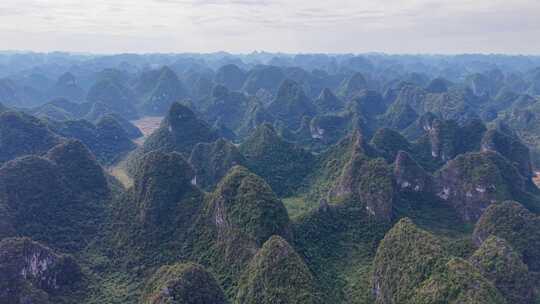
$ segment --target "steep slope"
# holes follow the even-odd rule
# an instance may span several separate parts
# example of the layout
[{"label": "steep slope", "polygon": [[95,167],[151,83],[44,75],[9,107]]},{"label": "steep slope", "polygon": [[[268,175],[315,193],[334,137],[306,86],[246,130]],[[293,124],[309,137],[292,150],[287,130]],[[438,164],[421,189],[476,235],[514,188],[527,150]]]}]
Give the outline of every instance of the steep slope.
[{"label": "steep slope", "polygon": [[317,289],[312,275],[302,259],[288,243],[282,238],[278,236],[272,236],[269,240],[265,242],[261,248],[250,262],[240,280],[238,292],[235,299],[235,303],[269,303],[304,303],[308,304],[315,303],[321,303],[317,293]]},{"label": "steep slope", "polygon": [[50,131],[48,127],[40,120],[30,115],[19,112],[7,111],[0,114],[0,163],[2,163],[20,156],[31,154],[41,155],[61,141],[61,138]]},{"label": "steep slope", "polygon": [[299,185],[302,180],[308,173],[313,161],[313,156],[308,152],[282,139],[276,132],[273,127],[268,124],[261,124],[240,146],[240,150],[247,160],[247,165],[253,172],[262,177],[267,181],[277,194],[281,195],[289,192]]},{"label": "steep slope", "polygon": [[539,256],[540,258],[540,219],[517,202],[508,201],[500,204],[496,204],[489,207],[478,221],[473,234],[473,239],[477,245],[481,245],[492,235],[496,236],[505,240],[517,251],[522,255],[524,261],[528,266],[531,271],[538,271],[540,268]]},{"label": "steep slope", "polygon": [[50,98],[55,98],[62,97],[72,101],[80,103],[83,102],[86,96],[85,92],[79,85],[75,76],[71,73],[68,72],[61,75],[58,79],[55,85],[50,89],[48,94]]},{"label": "steep slope", "polygon": [[250,71],[249,71],[246,79],[242,88],[245,91],[250,94],[254,94],[262,89],[274,94],[276,93],[280,84],[284,80],[285,76],[283,72],[280,68],[273,66],[257,66]]},{"label": "steep slope", "polygon": [[217,85],[212,90],[212,94],[205,103],[205,108],[203,109],[204,117],[211,123],[217,122],[232,130],[236,130],[240,125],[245,114],[248,104],[248,99],[244,94],[236,92],[230,92],[225,86]]},{"label": "steep slope", "polygon": [[329,89],[325,88],[320,94],[318,98],[314,100],[314,104],[316,108],[318,113],[322,113],[327,114],[332,112],[336,112],[340,111],[344,109],[344,102],[340,99]]},{"label": "steep slope", "polygon": [[106,197],[109,191],[106,178],[102,168],[97,162],[95,157],[82,142],[75,140],[68,140],[63,143],[56,146],[49,150],[46,157],[57,165],[61,174],[65,177],[66,184],[73,192],[83,196],[88,199],[102,199]]},{"label": "steep slope", "polygon": [[498,288],[509,303],[533,303],[534,289],[534,282],[528,270],[528,267],[522,262],[520,254],[513,249],[508,242],[503,239],[493,236],[491,236],[484,241],[480,247],[470,258],[471,263],[489,280]]},{"label": "steep slope", "polygon": [[280,86],[276,97],[269,106],[268,109],[274,116],[278,120],[284,123],[285,126],[290,129],[295,130],[299,128],[303,117],[306,116],[310,117],[315,115],[315,108],[311,100],[307,97],[302,88],[299,84],[291,80],[285,80]]},{"label": "steep slope", "polygon": [[153,151],[144,155],[134,173],[134,185],[118,199],[114,212],[114,216],[117,227],[114,238],[120,246],[119,250],[124,250],[128,253],[125,258],[144,262],[148,264],[163,263],[169,263],[177,254],[188,231],[195,220],[202,205],[203,196],[199,189],[192,185],[194,173],[191,167],[179,153],[166,153],[159,151]]},{"label": "steep slope", "polygon": [[138,118],[138,114],[135,108],[135,97],[131,91],[120,83],[110,80],[102,80],[93,85],[90,89],[87,96],[87,101],[93,104],[96,103],[103,103],[113,112],[127,119],[134,119]]},{"label": "steep slope", "polygon": [[159,76],[148,83],[144,84],[145,88],[142,90],[139,105],[141,112],[147,115],[162,115],[167,112],[173,103],[180,101],[188,96],[186,90],[176,74],[169,68],[165,66],[157,72]]},{"label": "steep slope", "polygon": [[431,234],[416,227],[411,220],[406,218],[400,220],[385,236],[379,245],[374,261],[374,266],[372,282],[373,292],[376,298],[375,303],[387,304],[392,303],[414,303],[412,300],[415,293],[415,289],[435,271],[445,256],[442,246],[438,240]]},{"label": "steep slope", "polygon": [[337,95],[343,99],[348,100],[354,97],[363,90],[368,88],[366,79],[361,73],[357,73],[344,80],[337,91]]},{"label": "steep slope", "polygon": [[135,144],[131,141],[122,126],[115,120],[113,116],[104,116],[95,125],[88,121],[84,120],[73,120],[62,122],[51,122],[50,120],[48,125],[55,133],[67,138],[71,138],[79,140],[87,146],[101,163],[108,165],[114,163],[123,157],[127,153],[135,148]]},{"label": "steep slope", "polygon": [[440,270],[423,283],[417,291],[411,303],[430,303],[469,304],[486,304],[490,303],[497,304],[503,304],[507,302],[502,295],[487,279],[482,276],[478,270],[468,262],[462,259],[457,258],[453,258]]},{"label": "steep slope", "polygon": [[141,303],[146,304],[225,304],[227,301],[222,290],[219,286],[214,277],[201,266],[193,263],[179,263],[169,266],[164,266],[158,269],[147,282],[143,292]]},{"label": "steep slope", "polygon": [[190,153],[195,145],[201,142],[206,143],[211,142],[217,139],[215,131],[205,122],[197,117],[194,112],[187,107],[178,103],[174,103],[170,108],[167,115],[162,122],[160,127],[152,134],[148,138],[143,146],[143,151],[148,151],[162,149],[169,151],[174,151],[186,154]]},{"label": "steep slope", "polygon": [[55,253],[53,250],[27,238],[8,238],[0,241],[0,303],[25,304],[30,303],[41,304],[58,303],[76,289],[81,279],[81,269],[72,257]]},{"label": "steep slope", "polygon": [[[98,227],[96,223],[102,220],[103,212],[103,202],[108,196],[109,190],[104,178],[103,172],[86,149],[76,142],[69,142],[54,148],[48,155],[55,161],[35,156],[26,156],[6,163],[0,169],[0,205],[7,207],[7,211],[11,214],[12,224],[18,235],[27,236],[35,240],[66,250],[76,250],[84,247],[91,238],[96,234]],[[83,189],[80,193],[74,191]]]},{"label": "steep slope", "polygon": [[194,148],[189,159],[189,163],[193,166],[195,173],[195,180],[197,185],[204,189],[213,189],[217,184],[227,173],[231,168],[237,165],[245,165],[246,161],[244,157],[235,145],[223,139],[219,139],[213,143],[199,143]]},{"label": "steep slope", "polygon": [[529,150],[515,135],[510,133],[510,130],[506,129],[492,129],[487,131],[482,139],[481,146],[481,151],[496,151],[509,160],[514,167],[517,168],[520,173],[524,178],[529,179],[533,177],[532,168]]},{"label": "steep slope", "polygon": [[495,202],[520,197],[520,195],[525,189],[525,180],[513,166],[503,157],[499,153],[489,151],[488,152],[470,153],[461,155],[450,161],[440,170],[436,174],[436,191],[438,196],[456,209],[465,221],[474,222],[479,218],[487,207]]},{"label": "steep slope", "polygon": [[228,88],[228,89],[236,91],[241,89],[244,83],[246,78],[246,73],[237,66],[233,64],[228,64],[219,68],[216,73],[214,77],[214,81],[219,84],[222,84]]},{"label": "steep slope", "polygon": [[196,224],[190,233],[192,239],[187,243],[186,252],[214,272],[230,299],[235,295],[239,277],[251,259],[267,239],[274,235],[278,235],[288,238],[290,233],[289,228],[289,219],[283,203],[278,199],[264,180],[242,167],[237,166],[231,169],[218,185],[215,191],[208,196],[202,213]]}]

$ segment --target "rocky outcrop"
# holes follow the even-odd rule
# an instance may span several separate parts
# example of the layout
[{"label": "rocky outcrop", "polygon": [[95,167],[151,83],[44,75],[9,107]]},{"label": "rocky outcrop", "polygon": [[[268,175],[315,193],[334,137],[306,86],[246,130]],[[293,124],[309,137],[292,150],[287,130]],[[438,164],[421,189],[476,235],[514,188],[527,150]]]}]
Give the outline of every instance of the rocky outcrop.
[{"label": "rocky outcrop", "polygon": [[394,176],[397,186],[400,191],[411,192],[418,192],[431,191],[433,181],[431,175],[426,172],[406,151],[398,151],[394,164]]},{"label": "rocky outcrop", "polygon": [[170,108],[168,114],[162,122],[160,127],[152,134],[148,137],[142,148],[144,152],[155,150],[162,150],[170,152],[175,151],[189,156],[195,144],[212,142],[218,138],[216,132],[205,122],[197,117],[193,111],[187,107],[179,103],[174,103]]},{"label": "rocky outcrop", "polygon": [[285,80],[280,87],[276,97],[269,106],[268,109],[276,119],[284,123],[287,128],[294,130],[299,129],[303,116],[311,116],[315,115],[315,108],[311,100],[306,95],[301,86],[297,82],[290,80]]},{"label": "rocky outcrop", "polygon": [[55,303],[54,297],[65,295],[69,292],[71,288],[81,280],[81,271],[74,259],[68,256],[58,254],[49,248],[27,238],[8,238],[0,242],[0,303],[21,304],[31,303],[42,304]]},{"label": "rocky outcrop", "polygon": [[479,247],[492,235],[505,240],[518,252],[522,255],[523,260],[532,272],[540,270],[540,218],[529,211],[520,204],[512,201],[508,201],[503,203],[490,206],[484,213],[477,223],[473,235],[473,240]]},{"label": "rocky outcrop", "polygon": [[313,277],[303,260],[287,242],[286,240],[278,236],[272,236],[262,247],[253,258],[247,267],[240,280],[239,287],[234,303],[250,304],[263,303],[299,303],[306,304],[321,303]]},{"label": "rocky outcrop", "polygon": [[340,199],[346,199],[359,200],[366,210],[368,214],[387,221],[391,219],[393,215],[393,205],[396,193],[395,184],[390,166],[382,159],[371,159],[375,153],[370,146],[365,143],[363,137],[359,132],[355,132],[351,138],[350,157],[343,167],[337,180],[333,181],[333,186],[328,195]]},{"label": "rocky outcrop", "polygon": [[492,282],[495,286],[510,303],[533,303],[534,295],[534,281],[526,266],[521,259],[520,253],[516,252],[508,242],[495,236],[489,236],[482,244],[478,250],[471,256],[470,261],[480,271],[483,276]]},{"label": "rocky outcrop", "polygon": [[227,302],[224,293],[211,273],[207,271],[200,265],[192,263],[179,263],[168,266],[164,266],[158,269],[146,283],[141,299],[141,303],[146,304],[226,304]]},{"label": "rocky outcrop", "polygon": [[216,85],[212,90],[211,96],[207,98],[208,100],[204,101],[205,105],[203,110],[204,116],[209,122],[214,123],[219,121],[220,124],[232,130],[239,128],[248,106],[248,99],[243,93],[235,92],[230,92],[224,85]]},{"label": "rocky outcrop", "polygon": [[398,132],[391,129],[381,128],[374,135],[371,141],[371,145],[376,149],[391,163],[396,157],[399,151],[411,151],[412,145]]},{"label": "rocky outcrop", "polygon": [[500,154],[493,152],[482,152],[478,153],[469,153],[461,155],[450,161],[440,170],[436,174],[436,192],[439,197],[453,206],[465,221],[474,222],[479,218],[487,207],[495,202],[513,198],[512,194],[524,188],[524,181],[515,168],[508,163]]},{"label": "rocky outcrop", "polygon": [[140,98],[139,107],[141,111],[147,115],[162,115],[168,111],[173,104],[173,103],[182,101],[188,95],[183,85],[176,74],[170,68],[165,66],[158,71],[156,71],[150,75],[150,79],[147,83],[143,83],[137,88],[140,92]]},{"label": "rocky outcrop", "polygon": [[232,297],[236,294],[237,280],[251,259],[267,239],[274,235],[280,235],[290,239],[288,214],[282,202],[278,199],[269,186],[264,180],[242,167],[237,166],[231,169],[218,185],[216,189],[208,198],[201,216],[190,234],[192,238],[187,247],[193,257],[220,275],[219,279],[225,289],[228,296]]},{"label": "rocky outcrop", "polygon": [[204,189],[213,189],[217,184],[227,173],[231,168],[237,165],[245,165],[246,161],[244,157],[235,145],[223,139],[219,139],[213,143],[200,143],[195,146],[190,156],[189,163],[193,166],[195,173],[195,184]]},{"label": "rocky outcrop", "polygon": [[433,274],[445,256],[440,242],[431,234],[416,227],[410,219],[405,218],[400,220],[385,236],[379,245],[374,261],[372,284],[372,288],[376,304],[416,303],[411,300],[415,294],[415,289]]},{"label": "rocky outcrop", "polygon": [[316,141],[320,142],[324,145],[329,145],[334,144],[345,137],[351,128],[351,119],[350,115],[328,114],[330,115],[318,115],[313,118],[310,123],[310,128],[311,138]]},{"label": "rocky outcrop", "polygon": [[485,133],[481,143],[481,151],[496,151],[509,160],[519,171],[522,176],[528,179],[532,178],[532,166],[528,147],[523,144],[517,137],[512,134],[504,133],[501,131],[495,129],[491,129]]},{"label": "rocky outcrop", "polygon": [[268,123],[272,124],[275,120],[274,116],[268,111],[258,99],[252,97],[242,119],[242,122],[235,132],[240,136],[238,137],[245,137],[249,135],[260,125],[264,123]]}]

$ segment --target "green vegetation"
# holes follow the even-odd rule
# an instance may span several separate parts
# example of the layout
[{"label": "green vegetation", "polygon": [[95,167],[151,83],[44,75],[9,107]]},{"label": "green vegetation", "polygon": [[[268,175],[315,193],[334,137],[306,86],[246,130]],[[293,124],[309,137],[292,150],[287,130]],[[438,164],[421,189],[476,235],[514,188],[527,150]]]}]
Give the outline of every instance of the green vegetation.
[{"label": "green vegetation", "polygon": [[200,143],[195,146],[191,154],[189,161],[195,171],[196,184],[203,189],[212,190],[217,184],[227,173],[231,168],[237,165],[245,165],[246,161],[244,157],[235,145],[223,139],[220,139],[212,143]]},{"label": "green vegetation", "polygon": [[42,154],[46,152],[51,148],[60,142],[60,138],[50,131],[44,123],[38,119],[30,115],[21,112],[9,111],[0,113],[0,163],[8,161],[20,156],[31,154]]},{"label": "green vegetation", "polygon": [[49,248],[27,238],[7,238],[0,241],[0,302],[16,304],[34,303],[38,304],[61,303],[77,303],[77,293],[81,279],[81,270],[73,258],[69,256],[57,254]]},{"label": "green vegetation", "polygon": [[473,236],[474,241],[479,245],[483,243],[489,236],[493,235],[505,240],[517,251],[521,254],[525,263],[531,270],[536,271],[540,268],[540,232],[538,228],[540,227],[540,219],[517,202],[508,201],[500,204],[496,204],[489,207],[478,221],[475,228]]},{"label": "green vegetation", "polygon": [[235,295],[239,276],[255,253],[265,241],[273,235],[280,235],[289,238],[289,219],[285,208],[282,203],[275,195],[267,183],[261,178],[242,167],[237,166],[232,168],[217,186],[215,191],[208,196],[201,214],[190,234],[186,249],[190,256],[209,268],[214,273],[230,299]]},{"label": "green vegetation", "polygon": [[411,151],[411,146],[409,142],[398,132],[390,129],[383,128],[378,130],[374,135],[370,143],[377,149],[382,152],[384,156],[389,162],[393,162],[397,155],[398,151],[403,151],[407,152]]},{"label": "green vegetation", "polygon": [[158,269],[147,282],[142,294],[142,298],[141,303],[146,304],[223,304],[227,303],[223,292],[212,275],[205,270],[202,266],[191,263],[179,263],[169,266],[164,266]]},{"label": "green vegetation", "polygon": [[244,304],[298,303],[307,304],[320,303],[318,293],[312,276],[302,259],[284,239],[278,236],[272,236],[262,247],[254,257],[247,267],[240,279],[237,296],[234,303]]},{"label": "green vegetation", "polygon": [[482,244],[478,250],[474,253],[470,259],[471,263],[480,270],[483,276],[493,283],[510,303],[532,303],[534,286],[533,280],[528,271],[528,267],[522,262],[520,254],[515,251],[505,240],[493,236],[489,236]]},{"label": "green vegetation", "polygon": [[276,132],[273,127],[268,124],[262,124],[240,145],[240,149],[247,161],[247,167],[256,174],[264,178],[270,185],[275,192],[280,195],[285,195],[292,192],[295,188],[299,187],[304,178],[309,172],[313,163],[314,158],[311,153],[301,148],[282,139]]},{"label": "green vegetation", "polygon": [[445,257],[442,246],[439,240],[429,233],[416,227],[410,219],[404,218],[399,221],[385,236],[379,245],[374,261],[373,279],[372,284],[377,303],[408,303],[412,301],[416,288],[436,271],[444,261]]},{"label": "green vegetation", "polygon": [[[69,251],[77,250],[84,247],[95,235],[98,228],[96,224],[103,216],[103,203],[108,189],[99,176],[100,167],[89,159],[85,159],[84,149],[82,154],[77,153],[70,159],[66,159],[61,168],[48,159],[35,156],[26,156],[9,162],[0,168],[0,203],[7,211],[14,227],[18,235],[30,237],[35,240]],[[84,171],[77,173],[81,168],[74,164],[85,164],[97,171],[97,175],[90,174],[86,179],[66,181],[71,175],[86,176]],[[76,190],[87,187],[94,190],[92,194],[75,192],[71,190],[71,186]],[[59,150],[67,151],[66,146],[60,146],[51,152],[52,157],[62,154]]]},{"label": "green vegetation", "polygon": [[[373,54],[277,54],[262,52],[247,54],[120,54],[112,56],[0,52],[0,102],[10,107],[0,106],[0,304],[260,303],[413,304],[426,303],[536,303],[540,294],[540,190],[532,183],[539,157],[539,98],[527,94],[540,92],[540,68],[531,69],[540,59],[530,56],[400,56]],[[128,120],[143,115],[157,115],[135,122],[141,130]]]},{"label": "green vegetation", "polygon": [[473,304],[491,303],[496,304],[500,304],[507,303],[501,293],[468,262],[458,258],[451,258],[443,268],[434,274],[417,289],[411,303],[443,303],[456,304],[460,303]]}]

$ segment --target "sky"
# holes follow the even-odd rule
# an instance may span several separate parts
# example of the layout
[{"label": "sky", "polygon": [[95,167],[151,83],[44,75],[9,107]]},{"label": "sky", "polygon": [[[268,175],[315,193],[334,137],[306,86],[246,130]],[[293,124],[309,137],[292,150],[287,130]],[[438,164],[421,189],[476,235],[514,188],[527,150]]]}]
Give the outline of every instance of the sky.
[{"label": "sky", "polygon": [[540,0],[453,0],[442,1],[424,0],[232,0],[0,0],[0,50],[59,51],[101,53],[163,53],[227,51],[233,53],[249,53],[256,50],[261,51],[293,53],[364,53],[368,52],[449,54],[472,53],[540,54]]}]

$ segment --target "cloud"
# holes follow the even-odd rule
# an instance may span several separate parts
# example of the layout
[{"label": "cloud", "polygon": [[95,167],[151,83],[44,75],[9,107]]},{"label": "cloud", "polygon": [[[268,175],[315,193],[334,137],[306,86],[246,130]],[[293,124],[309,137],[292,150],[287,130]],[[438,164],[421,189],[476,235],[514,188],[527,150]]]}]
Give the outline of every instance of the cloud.
[{"label": "cloud", "polygon": [[[540,53],[540,43],[535,39],[540,33],[540,2],[533,0],[459,0],[449,1],[427,0],[339,0],[327,1],[305,0],[133,0],[1,0],[0,5],[0,41],[8,42],[2,48],[13,49],[21,48],[41,50],[58,49],[100,52],[131,51],[135,52],[158,51],[219,51],[247,52],[257,49],[290,52],[365,52],[372,51],[430,53],[477,52]],[[13,39],[17,35],[23,37],[39,37],[39,39]],[[85,44],[80,37],[86,37],[89,42]]]}]

